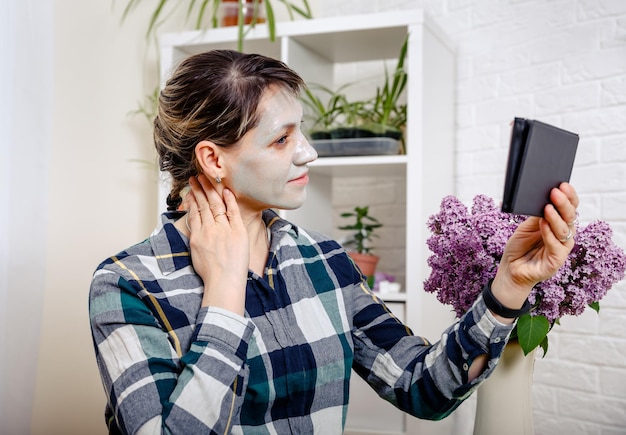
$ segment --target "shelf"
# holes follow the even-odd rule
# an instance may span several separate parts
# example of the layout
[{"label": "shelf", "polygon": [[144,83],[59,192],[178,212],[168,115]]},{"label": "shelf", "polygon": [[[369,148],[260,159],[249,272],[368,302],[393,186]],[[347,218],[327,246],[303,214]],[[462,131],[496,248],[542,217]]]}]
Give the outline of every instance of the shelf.
[{"label": "shelf", "polygon": [[[267,24],[261,24],[248,29],[244,42],[244,51],[250,53],[260,53],[281,59],[281,39],[292,39],[312,52],[317,53],[332,63],[343,63],[394,58],[405,37],[410,26],[423,25],[440,41],[450,49],[451,45],[441,30],[419,10],[411,11],[392,11],[375,14],[354,15],[348,18],[344,16],[329,17],[312,20],[299,19],[294,21],[284,21],[276,24],[276,42],[270,42]],[[237,28],[234,26],[200,31],[192,31],[164,34],[160,36],[159,42],[161,49],[175,48],[180,58],[200,52],[218,48],[237,49]]]},{"label": "shelf", "polygon": [[[319,53],[332,62],[337,63],[357,62],[370,60],[389,59],[395,57],[407,33],[406,27],[393,27],[388,28],[369,30],[355,30],[336,33],[317,34],[302,36],[293,36],[292,38],[313,51]],[[365,45],[368,50],[362,50]]]},{"label": "shelf", "polygon": [[322,157],[309,164],[311,174],[338,177],[345,176],[349,177],[358,176],[381,176],[402,175],[406,173],[407,155],[379,155],[375,156]]},{"label": "shelf", "polygon": [[[336,232],[339,208],[362,204],[372,204],[382,210],[388,238],[385,263],[393,268],[403,291],[375,294],[394,308],[392,312],[412,329],[425,336],[435,336],[447,326],[449,310],[438,302],[424,296],[423,281],[428,275],[426,239],[429,235],[425,223],[433,211],[438,209],[442,197],[454,193],[454,75],[455,69],[454,48],[440,28],[420,10],[401,10],[365,15],[341,16],[276,23],[276,42],[269,42],[267,25],[259,25],[248,32],[244,42],[244,52],[260,53],[283,61],[300,74],[307,84],[317,83],[334,90],[342,84],[362,80],[364,74],[370,74],[370,62],[379,62],[381,66],[397,56],[400,47],[408,34],[407,68],[410,79],[407,85],[406,154],[321,157],[309,164],[310,183],[307,188],[307,199],[302,207],[292,210],[279,210],[280,216],[303,228],[330,235]],[[400,411],[377,400],[375,393],[366,386],[352,396],[345,427],[346,433],[411,433],[438,434],[438,427],[425,426],[419,419],[406,419]],[[162,79],[166,79],[173,66],[189,55],[213,49],[237,49],[237,28],[230,27],[164,35],[160,37]],[[376,85],[366,76],[361,85],[374,94]],[[162,204],[167,194],[167,188],[158,193]],[[359,378],[353,377],[353,387],[359,388]]]},{"label": "shelf", "polygon": [[[161,49],[175,48],[177,52],[177,57],[181,58],[202,52],[217,49],[223,49],[238,50],[236,27],[227,27],[225,28],[217,28],[206,31],[189,31],[177,33],[167,33],[160,36],[160,43]],[[258,25],[255,29],[251,29],[250,33],[246,37],[244,41],[244,46],[245,52],[252,53],[262,53],[268,56],[280,59],[281,55],[281,45],[276,41],[273,42],[268,39],[267,25]]]}]

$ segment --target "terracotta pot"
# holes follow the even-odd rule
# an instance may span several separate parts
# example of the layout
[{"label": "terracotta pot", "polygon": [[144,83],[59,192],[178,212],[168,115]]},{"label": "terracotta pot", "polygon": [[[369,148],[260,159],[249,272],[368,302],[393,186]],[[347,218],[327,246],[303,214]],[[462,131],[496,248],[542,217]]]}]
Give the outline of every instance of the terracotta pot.
[{"label": "terracotta pot", "polygon": [[[239,6],[238,0],[222,0],[221,10],[222,16],[221,21],[221,25],[225,27],[228,26],[235,26],[238,24],[239,14],[238,6]],[[254,2],[259,4],[255,6],[258,8],[258,15],[256,19],[256,23],[264,23],[265,19],[263,16],[262,0],[246,0],[243,4],[243,15],[245,24],[251,24],[254,14]]]},{"label": "terracotta pot", "polygon": [[363,274],[368,277],[374,276],[375,270],[380,257],[374,255],[368,254],[363,254],[355,252],[349,252],[350,256],[360,269]]},{"label": "terracotta pot", "polygon": [[536,349],[525,356],[517,340],[511,340],[506,346],[496,368],[489,378],[480,385],[477,391],[477,398],[476,417],[473,435],[530,435],[534,434],[532,402],[532,384]]}]

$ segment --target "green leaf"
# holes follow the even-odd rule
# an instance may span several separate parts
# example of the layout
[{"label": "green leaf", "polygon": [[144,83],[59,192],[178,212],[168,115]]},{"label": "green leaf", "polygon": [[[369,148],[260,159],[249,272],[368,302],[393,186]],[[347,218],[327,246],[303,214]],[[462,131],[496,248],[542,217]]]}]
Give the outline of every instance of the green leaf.
[{"label": "green leaf", "polygon": [[[278,0],[286,7],[290,20],[294,20],[294,16],[292,10],[293,6],[289,1],[285,0]],[[267,1],[266,3],[268,3]]]},{"label": "green leaf", "polygon": [[206,8],[209,2],[209,0],[204,0],[201,5],[199,11],[197,15],[196,24],[196,29],[201,29],[202,27],[203,18],[206,10]]},{"label": "green leaf", "polygon": [[146,37],[148,37],[155,28],[157,24],[158,19],[162,12],[164,7],[167,0],[161,0],[156,8],[153,12],[149,23],[147,32],[146,33]]},{"label": "green leaf", "polygon": [[130,13],[131,9],[136,6],[139,2],[139,0],[129,0],[127,6],[126,6],[122,15],[121,21],[124,22],[124,21],[129,13]]},{"label": "green leaf", "polygon": [[548,336],[545,337],[540,344],[540,348],[541,347],[543,351],[543,356],[541,357],[545,357],[547,353],[548,349]]},{"label": "green leaf", "polygon": [[303,0],[303,4],[305,8],[304,12],[299,8],[294,7],[298,13],[300,13],[304,18],[311,19],[312,17],[312,11],[309,4],[307,0]]},{"label": "green leaf", "polygon": [[550,329],[550,324],[546,317],[541,315],[533,316],[526,314],[518,318],[517,327],[518,340],[526,356],[535,348],[540,345],[547,336]]},{"label": "green leaf", "polygon": [[186,19],[187,21],[191,15],[194,5],[196,1],[197,0],[190,0],[187,12]]},{"label": "green leaf", "polygon": [[237,32],[238,36],[237,50],[240,52],[243,52],[243,42],[245,35],[244,30],[245,20],[244,22],[243,4],[243,0],[238,0],[238,22],[237,24],[238,28]]},{"label": "green leaf", "polygon": [[219,25],[218,20],[218,15],[219,11],[220,1],[216,0],[214,0],[213,3],[213,7],[211,19],[212,27],[216,29]]},{"label": "green leaf", "polygon": [[591,308],[598,313],[599,313],[600,309],[600,305],[599,301],[596,301],[589,304],[590,309]]},{"label": "green leaf", "polygon": [[291,5],[291,8],[301,16],[308,19],[312,18],[312,14],[310,8],[308,4],[305,0],[305,9],[302,9],[294,5]]},{"label": "green leaf", "polygon": [[275,18],[272,6],[271,7],[271,2],[267,1],[265,3],[266,15],[270,41],[275,41],[275,36],[276,32],[275,25]]}]

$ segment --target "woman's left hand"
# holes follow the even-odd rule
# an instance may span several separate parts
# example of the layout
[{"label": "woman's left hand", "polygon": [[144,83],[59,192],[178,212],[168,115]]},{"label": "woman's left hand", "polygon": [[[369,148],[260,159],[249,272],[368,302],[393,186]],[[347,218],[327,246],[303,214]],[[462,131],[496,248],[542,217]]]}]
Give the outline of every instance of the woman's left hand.
[{"label": "woman's left hand", "polygon": [[577,209],[579,201],[576,191],[569,183],[563,183],[557,188],[552,189],[550,196],[551,203],[545,206],[543,218],[531,217],[522,223],[507,242],[499,268],[492,284],[492,292],[498,301],[509,308],[516,309],[521,307],[527,298],[534,285],[553,276],[564,263],[575,244],[574,237],[576,229]]}]

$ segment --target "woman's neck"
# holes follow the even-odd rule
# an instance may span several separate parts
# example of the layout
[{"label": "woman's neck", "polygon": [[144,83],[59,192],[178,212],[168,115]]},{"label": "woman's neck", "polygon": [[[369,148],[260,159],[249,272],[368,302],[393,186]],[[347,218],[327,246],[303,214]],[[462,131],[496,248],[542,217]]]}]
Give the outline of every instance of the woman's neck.
[{"label": "woman's neck", "polygon": [[260,276],[263,276],[269,252],[270,242],[266,225],[262,218],[262,212],[258,212],[247,214],[242,212],[242,219],[247,230],[249,242],[250,251],[249,268],[254,272]]}]

